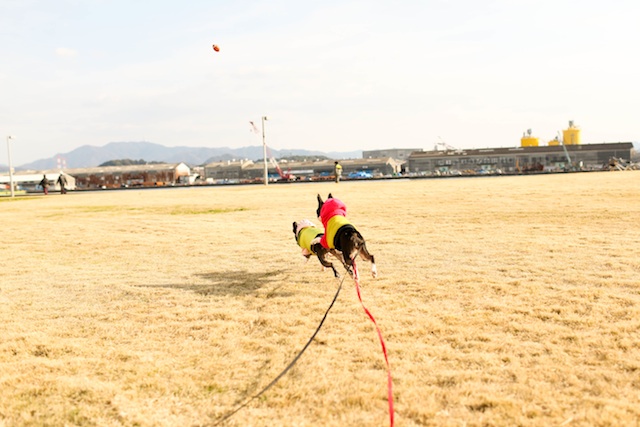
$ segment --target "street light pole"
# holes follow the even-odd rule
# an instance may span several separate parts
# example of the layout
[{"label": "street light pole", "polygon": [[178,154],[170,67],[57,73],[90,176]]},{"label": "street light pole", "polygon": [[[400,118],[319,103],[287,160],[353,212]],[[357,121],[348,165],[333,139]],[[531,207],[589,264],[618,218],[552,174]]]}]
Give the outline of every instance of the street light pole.
[{"label": "street light pole", "polygon": [[262,116],[262,130],[263,150],[264,172],[264,185],[268,185],[268,175],[267,156],[267,152],[265,136],[265,121],[267,121],[267,117],[266,116]]},{"label": "street light pole", "polygon": [[13,170],[11,156],[11,151],[10,140],[14,138],[12,135],[8,135],[6,138],[7,143],[8,157],[9,174],[10,178],[10,196],[13,198],[15,194],[14,193]]}]

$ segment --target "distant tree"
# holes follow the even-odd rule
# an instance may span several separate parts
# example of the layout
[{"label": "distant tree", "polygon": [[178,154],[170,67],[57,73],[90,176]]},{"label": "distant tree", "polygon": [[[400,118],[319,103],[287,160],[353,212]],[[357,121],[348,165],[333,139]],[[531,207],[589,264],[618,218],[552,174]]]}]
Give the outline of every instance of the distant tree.
[{"label": "distant tree", "polygon": [[99,165],[100,167],[111,166],[118,166],[139,165],[143,165],[148,163],[142,159],[138,160],[126,159],[117,159],[115,160],[111,160],[103,163]]},{"label": "distant tree", "polygon": [[126,159],[120,159],[116,160],[111,160],[103,163],[99,165],[99,167],[112,166],[121,166],[136,165],[157,164],[161,164],[165,162],[154,161],[148,162],[142,159],[138,160]]},{"label": "distant tree", "polygon": [[[283,156],[276,159],[276,161],[283,162],[312,162],[326,160],[330,159],[326,156],[320,155],[291,155],[287,156]],[[258,163],[263,162],[263,157],[255,161]]]},{"label": "distant tree", "polygon": [[326,156],[320,155],[288,155],[280,158],[277,160],[283,160],[296,162],[317,161],[326,160],[330,159]]}]

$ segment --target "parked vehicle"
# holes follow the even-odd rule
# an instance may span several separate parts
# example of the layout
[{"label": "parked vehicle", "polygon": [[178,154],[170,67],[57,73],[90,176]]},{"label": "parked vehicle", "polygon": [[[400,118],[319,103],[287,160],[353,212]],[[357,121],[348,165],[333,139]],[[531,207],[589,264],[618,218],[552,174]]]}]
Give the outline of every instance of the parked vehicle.
[{"label": "parked vehicle", "polygon": [[348,178],[351,179],[364,179],[373,178],[373,174],[371,172],[365,171],[355,171],[357,172],[352,172],[348,174]]}]

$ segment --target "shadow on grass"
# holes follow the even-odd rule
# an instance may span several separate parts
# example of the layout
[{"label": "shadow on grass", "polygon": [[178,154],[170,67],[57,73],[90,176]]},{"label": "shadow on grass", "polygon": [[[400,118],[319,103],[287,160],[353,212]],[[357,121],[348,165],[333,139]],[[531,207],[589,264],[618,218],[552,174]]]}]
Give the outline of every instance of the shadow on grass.
[{"label": "shadow on grass", "polygon": [[253,293],[267,286],[276,285],[268,292],[267,297],[275,296],[276,291],[285,283],[286,278],[280,276],[285,270],[276,270],[264,272],[230,271],[203,273],[195,275],[208,283],[201,284],[177,284],[155,285],[143,285],[140,287],[157,287],[187,290],[203,295],[225,296],[230,295],[244,295]]}]

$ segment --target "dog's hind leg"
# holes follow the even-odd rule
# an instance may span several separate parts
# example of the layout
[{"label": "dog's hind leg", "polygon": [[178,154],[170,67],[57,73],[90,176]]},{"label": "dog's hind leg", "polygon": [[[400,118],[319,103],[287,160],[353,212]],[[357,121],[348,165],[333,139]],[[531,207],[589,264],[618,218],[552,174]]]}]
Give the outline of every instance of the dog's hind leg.
[{"label": "dog's hind leg", "polygon": [[341,253],[336,249],[329,249],[329,252],[336,258],[341,261],[341,262],[348,273],[352,276],[353,276],[353,272],[350,266],[345,262]]},{"label": "dog's hind leg", "polygon": [[370,254],[367,249],[365,243],[363,243],[361,247],[359,252],[360,256],[363,260],[366,260],[371,262],[371,269],[372,275],[375,279],[377,276],[377,269],[376,267],[374,255]]}]

